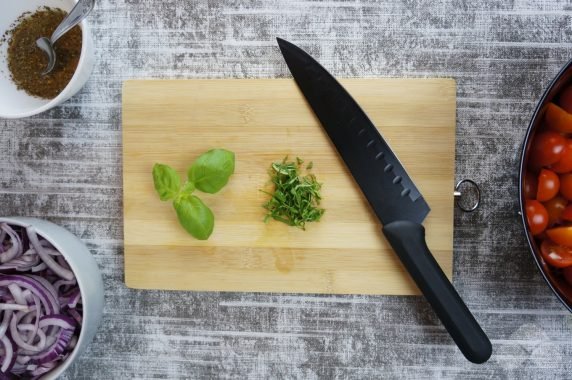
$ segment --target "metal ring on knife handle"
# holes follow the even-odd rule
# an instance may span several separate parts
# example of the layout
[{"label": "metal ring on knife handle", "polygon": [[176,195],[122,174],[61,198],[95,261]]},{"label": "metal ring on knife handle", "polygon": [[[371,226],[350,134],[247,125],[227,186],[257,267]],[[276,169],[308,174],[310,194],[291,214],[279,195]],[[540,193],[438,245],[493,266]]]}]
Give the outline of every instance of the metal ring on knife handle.
[{"label": "metal ring on knife handle", "polygon": [[[481,200],[481,192],[479,186],[473,181],[469,179],[462,179],[456,184],[454,194],[455,201],[455,205],[460,209],[465,212],[472,212],[476,210],[480,206]],[[460,186],[465,183],[469,183],[476,190],[477,196],[476,202],[469,208],[465,207],[461,204],[460,199],[462,198],[462,194],[459,190]]]}]

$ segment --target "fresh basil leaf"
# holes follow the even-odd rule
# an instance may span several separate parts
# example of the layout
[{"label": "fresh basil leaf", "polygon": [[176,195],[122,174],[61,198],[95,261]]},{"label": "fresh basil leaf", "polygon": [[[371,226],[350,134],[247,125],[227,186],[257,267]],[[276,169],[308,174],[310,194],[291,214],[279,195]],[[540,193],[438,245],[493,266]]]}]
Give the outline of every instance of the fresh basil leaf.
[{"label": "fresh basil leaf", "polygon": [[154,186],[162,201],[173,199],[177,196],[181,186],[181,182],[180,178],[178,174],[174,169],[167,165],[161,164],[155,164],[153,168],[152,175],[153,173]]},{"label": "fresh basil leaf", "polygon": [[181,190],[181,194],[185,195],[189,195],[193,193],[195,189],[195,186],[193,182],[187,181],[183,186]]},{"label": "fresh basil leaf", "polygon": [[186,231],[194,237],[200,240],[207,240],[213,231],[214,227],[214,215],[210,209],[197,197],[193,195],[181,195],[177,197],[173,203],[175,209],[180,223]]},{"label": "fresh basil leaf", "polygon": [[230,176],[234,173],[235,163],[234,153],[223,149],[212,149],[201,155],[197,159],[189,169],[188,174],[189,181],[194,183],[195,187],[199,190],[208,193],[214,194],[223,188],[228,182]]}]

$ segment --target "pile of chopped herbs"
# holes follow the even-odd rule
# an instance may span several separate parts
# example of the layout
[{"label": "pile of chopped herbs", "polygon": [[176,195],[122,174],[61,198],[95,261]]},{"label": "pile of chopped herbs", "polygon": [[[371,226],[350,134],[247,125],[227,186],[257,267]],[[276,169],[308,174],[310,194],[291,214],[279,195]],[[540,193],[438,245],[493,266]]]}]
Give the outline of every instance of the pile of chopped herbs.
[{"label": "pile of chopped herbs", "polygon": [[[297,157],[295,162],[289,162],[286,156],[283,161],[272,163],[271,167],[269,172],[274,189],[273,193],[262,191],[272,197],[263,206],[268,212],[263,221],[268,222],[271,218],[289,225],[297,227],[305,230],[305,226],[306,222],[319,221],[325,210],[318,207],[321,199],[320,193],[321,185],[316,179],[314,174],[307,173],[304,175],[300,174],[304,161]],[[305,168],[307,172],[312,169],[313,164],[311,161]]]}]

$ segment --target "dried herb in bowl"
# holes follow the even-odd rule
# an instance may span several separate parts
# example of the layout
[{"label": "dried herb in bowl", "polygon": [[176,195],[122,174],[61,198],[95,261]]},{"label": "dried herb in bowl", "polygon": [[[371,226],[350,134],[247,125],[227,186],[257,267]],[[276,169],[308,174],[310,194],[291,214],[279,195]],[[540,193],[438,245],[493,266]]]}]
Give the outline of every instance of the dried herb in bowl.
[{"label": "dried herb in bowl", "polygon": [[60,94],[70,81],[78,65],[82,46],[82,32],[78,25],[59,39],[54,46],[57,57],[56,65],[53,71],[46,75],[41,74],[48,64],[48,59],[44,52],[36,46],[36,40],[41,37],[49,37],[68,13],[58,8],[43,7],[32,13],[26,12],[18,18],[11,29],[5,33],[0,42],[8,43],[7,56],[7,62],[11,77],[18,89],[23,90],[30,95],[50,100]]}]

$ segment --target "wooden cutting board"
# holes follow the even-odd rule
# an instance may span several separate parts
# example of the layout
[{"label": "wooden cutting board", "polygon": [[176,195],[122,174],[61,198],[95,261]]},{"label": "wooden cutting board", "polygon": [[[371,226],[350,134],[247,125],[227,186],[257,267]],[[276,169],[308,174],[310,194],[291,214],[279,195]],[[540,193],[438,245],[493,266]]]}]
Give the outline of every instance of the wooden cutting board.
[{"label": "wooden cutting board", "polygon": [[[292,79],[264,79],[260,80],[138,80],[125,82],[123,90],[123,152],[125,279],[127,286],[135,288],[210,291],[224,291],[407,295],[420,293],[381,234],[381,226]],[[360,104],[388,141],[426,198],[432,210],[425,222],[428,244],[446,274],[452,276],[454,159],[455,155],[456,91],[455,81],[447,79],[347,79],[340,81]],[[170,202],[161,202],[154,190],[151,171],[155,162],[171,165],[184,176],[189,165],[203,152],[215,147],[233,150],[236,155],[236,170],[228,185],[216,195],[199,194],[215,215],[215,230],[208,241],[196,241],[180,227]],[[322,194],[325,213],[320,223],[312,223],[303,231],[274,221],[263,223],[265,211],[261,206],[268,197],[258,190],[268,185],[268,169],[272,161],[281,161],[287,155],[293,158],[297,156],[314,163],[313,171],[323,185]]]}]

